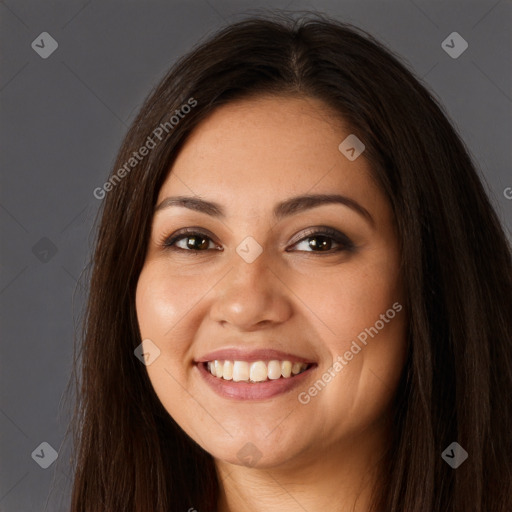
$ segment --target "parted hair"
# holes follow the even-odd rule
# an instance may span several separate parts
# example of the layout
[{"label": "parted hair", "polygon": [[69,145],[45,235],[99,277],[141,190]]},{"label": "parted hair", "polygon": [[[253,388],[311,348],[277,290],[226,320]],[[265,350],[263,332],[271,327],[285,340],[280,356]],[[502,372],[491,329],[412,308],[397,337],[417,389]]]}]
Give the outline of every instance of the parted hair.
[{"label": "parted hair", "polygon": [[[220,488],[213,458],[186,435],[165,410],[155,394],[145,368],[132,352],[141,342],[135,307],[135,290],[148,246],[153,210],[160,189],[182,145],[194,128],[214,110],[236,99],[260,95],[287,95],[320,99],[363,140],[372,175],[388,199],[393,212],[400,243],[402,272],[406,290],[409,350],[394,406],[394,431],[385,463],[385,479],[374,490],[374,512],[503,512],[512,511],[512,413],[512,270],[510,246],[477,172],[477,167],[438,100],[400,58],[363,30],[346,23],[310,13],[293,16],[276,13],[245,19],[221,29],[176,62],[148,97],[124,138],[112,171],[113,176],[145,142],[149,135],[192,97],[198,102],[137,165],[104,196],[95,231],[95,247],[91,257],[89,287],[72,380],[76,387],[76,407],[72,424],[74,448],[71,512],[152,512],[215,511]],[[459,468],[453,470],[441,457],[443,450],[455,440],[470,454]]]}]

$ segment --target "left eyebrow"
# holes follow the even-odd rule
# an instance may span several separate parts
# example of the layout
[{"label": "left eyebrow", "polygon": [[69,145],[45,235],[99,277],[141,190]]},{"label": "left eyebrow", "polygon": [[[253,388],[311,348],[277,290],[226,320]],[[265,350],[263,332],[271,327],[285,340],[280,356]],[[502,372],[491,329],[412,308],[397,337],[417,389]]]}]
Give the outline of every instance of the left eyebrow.
[{"label": "left eyebrow", "polygon": [[278,220],[291,215],[313,208],[328,204],[341,204],[350,208],[362,216],[374,227],[375,222],[369,211],[356,201],[346,196],[335,194],[312,194],[294,197],[280,203],[274,208],[274,217]]},{"label": "left eyebrow", "polygon": [[[346,196],[335,194],[309,194],[293,197],[281,202],[276,205],[273,211],[274,218],[279,221],[286,217],[314,208],[329,204],[340,204],[350,208],[364,218],[373,227],[375,227],[375,222],[369,211],[356,201]],[[215,202],[207,201],[198,197],[184,196],[176,196],[174,197],[168,197],[161,201],[155,208],[154,213],[166,208],[174,206],[182,207],[190,209],[216,217],[224,218],[226,217],[223,207]]]}]

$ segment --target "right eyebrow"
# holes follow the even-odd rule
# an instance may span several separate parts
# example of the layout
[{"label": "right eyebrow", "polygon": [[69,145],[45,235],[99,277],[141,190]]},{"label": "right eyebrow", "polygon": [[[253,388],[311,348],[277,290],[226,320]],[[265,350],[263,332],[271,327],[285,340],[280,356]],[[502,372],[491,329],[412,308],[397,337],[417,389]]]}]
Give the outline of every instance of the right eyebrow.
[{"label": "right eyebrow", "polygon": [[173,206],[178,206],[190,209],[216,217],[225,218],[225,213],[223,208],[219,204],[190,196],[176,196],[172,197],[168,197],[163,200],[155,207],[154,212],[155,213],[163,209]]}]

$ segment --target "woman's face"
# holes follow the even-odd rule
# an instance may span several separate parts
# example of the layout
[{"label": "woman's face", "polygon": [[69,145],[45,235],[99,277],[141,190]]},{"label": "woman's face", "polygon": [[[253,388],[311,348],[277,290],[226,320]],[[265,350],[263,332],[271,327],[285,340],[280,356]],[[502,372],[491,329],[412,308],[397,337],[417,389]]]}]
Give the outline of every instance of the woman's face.
[{"label": "woman's face", "polygon": [[159,193],[146,260],[137,285],[136,306],[141,335],[146,352],[152,353],[157,346],[161,354],[146,367],[153,387],[164,407],[188,435],[216,458],[231,463],[269,467],[306,462],[375,437],[390,407],[404,363],[406,322],[399,268],[399,250],[389,203],[371,178],[365,155],[338,147],[351,132],[322,102],[314,99],[264,97],[235,102],[217,109],[188,138]]}]

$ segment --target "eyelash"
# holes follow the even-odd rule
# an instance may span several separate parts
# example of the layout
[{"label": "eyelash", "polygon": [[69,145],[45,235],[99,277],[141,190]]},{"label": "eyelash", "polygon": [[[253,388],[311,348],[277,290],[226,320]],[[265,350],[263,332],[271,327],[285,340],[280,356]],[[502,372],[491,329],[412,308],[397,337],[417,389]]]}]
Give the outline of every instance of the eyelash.
[{"label": "eyelash", "polygon": [[[329,239],[339,245],[339,247],[325,251],[317,251],[313,250],[309,251],[299,251],[306,252],[318,255],[331,255],[343,251],[352,251],[355,247],[352,241],[343,233],[330,227],[323,226],[321,227],[311,228],[298,240],[291,245],[293,247],[304,241],[318,237],[324,237]],[[217,249],[206,249],[202,250],[194,249],[184,249],[174,245],[177,241],[195,236],[197,236],[215,243],[211,234],[205,232],[200,228],[185,228],[170,236],[165,235],[159,243],[163,248],[167,250],[189,252],[196,254],[212,250],[219,250]],[[285,252],[291,252],[287,248]]]}]

